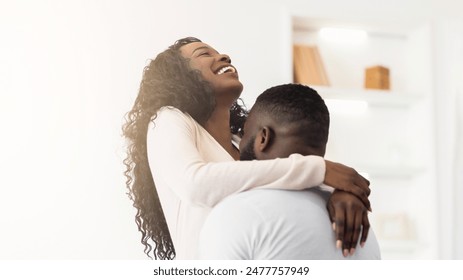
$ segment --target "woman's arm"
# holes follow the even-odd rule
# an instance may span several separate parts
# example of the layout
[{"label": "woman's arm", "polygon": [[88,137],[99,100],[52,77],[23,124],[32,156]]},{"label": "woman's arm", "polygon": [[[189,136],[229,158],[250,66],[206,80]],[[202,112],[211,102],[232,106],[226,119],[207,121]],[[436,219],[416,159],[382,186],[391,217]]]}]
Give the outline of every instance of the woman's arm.
[{"label": "woman's arm", "polygon": [[[173,108],[161,110],[155,121],[155,127],[148,130],[148,156],[153,175],[157,178],[161,178],[181,199],[196,204],[212,207],[228,195],[256,187],[297,190],[320,185],[325,179],[325,162],[323,158],[315,156],[302,156],[296,154],[284,159],[253,161],[234,161],[231,157],[229,161],[211,162],[206,162],[201,154],[215,151],[200,151],[198,147],[199,143],[196,125],[192,118]],[[355,186],[356,179],[349,178],[353,175],[339,176],[339,166],[336,166],[336,170],[330,170],[327,178],[338,178],[327,181],[342,185],[342,189],[350,191],[361,187]],[[341,188],[336,185],[331,185],[335,188]],[[362,193],[359,189],[355,193]],[[348,185],[354,183],[354,187]]]},{"label": "woman's arm", "polygon": [[327,205],[328,212],[333,225],[333,229],[336,234],[336,244],[338,248],[342,247],[343,255],[345,256],[354,254],[360,236],[360,244],[362,248],[366,241],[370,227],[368,216],[368,210],[362,202],[354,195],[343,191],[335,190],[331,195]]},{"label": "woman's arm", "polygon": [[367,209],[371,211],[371,206],[368,197],[370,194],[370,187],[369,189],[370,182],[362,176],[354,169],[339,163],[329,161],[325,159],[326,168],[324,184],[335,187],[336,189],[354,194],[361,200]]}]

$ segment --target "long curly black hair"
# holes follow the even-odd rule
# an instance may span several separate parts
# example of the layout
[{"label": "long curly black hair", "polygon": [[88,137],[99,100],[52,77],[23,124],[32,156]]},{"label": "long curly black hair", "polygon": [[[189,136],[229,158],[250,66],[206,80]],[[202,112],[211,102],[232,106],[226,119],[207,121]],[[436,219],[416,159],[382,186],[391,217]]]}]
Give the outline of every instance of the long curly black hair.
[{"label": "long curly black hair", "polygon": [[[149,123],[155,120],[158,110],[164,106],[173,106],[194,118],[199,124],[204,125],[215,108],[215,97],[209,84],[203,80],[200,72],[191,68],[188,60],[181,55],[180,48],[185,45],[194,42],[201,42],[198,38],[188,37],[177,41],[165,51],[161,53],[144,68],[143,75],[138,95],[131,110],[125,115],[125,123],[122,128],[123,134],[127,141],[127,156],[123,162],[126,167],[125,174],[129,197],[133,202],[133,206],[137,209],[135,220],[139,230],[142,234],[141,242],[145,247],[144,251],[150,258],[152,253],[155,259],[174,259],[176,254],[159,199],[148,161],[147,152],[147,132]],[[248,111],[242,106],[235,102],[231,108],[230,126],[232,133],[240,135]]]}]

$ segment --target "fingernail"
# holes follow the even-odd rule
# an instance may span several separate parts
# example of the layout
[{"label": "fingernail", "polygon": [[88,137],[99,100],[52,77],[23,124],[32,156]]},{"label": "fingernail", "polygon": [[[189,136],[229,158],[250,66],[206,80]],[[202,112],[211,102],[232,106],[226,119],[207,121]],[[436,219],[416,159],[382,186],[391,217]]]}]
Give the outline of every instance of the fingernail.
[{"label": "fingernail", "polygon": [[336,247],[337,249],[341,248],[342,245],[342,241],[341,240],[337,240],[336,243]]},{"label": "fingernail", "polygon": [[361,242],[360,245],[362,248],[365,246],[365,242]]},{"label": "fingernail", "polygon": [[348,249],[344,249],[343,252],[343,256],[346,257],[348,256],[349,250]]},{"label": "fingernail", "polygon": [[333,231],[335,231],[336,226],[334,222],[332,224]]},{"label": "fingernail", "polygon": [[351,257],[355,252],[355,248],[351,248],[350,253]]}]

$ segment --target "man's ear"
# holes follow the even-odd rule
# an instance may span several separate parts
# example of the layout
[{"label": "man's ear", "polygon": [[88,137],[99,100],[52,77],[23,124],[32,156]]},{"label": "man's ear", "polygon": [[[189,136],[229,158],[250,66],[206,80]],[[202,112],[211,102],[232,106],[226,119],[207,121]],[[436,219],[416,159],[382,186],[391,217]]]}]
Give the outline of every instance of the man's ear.
[{"label": "man's ear", "polygon": [[259,131],[256,136],[255,143],[255,150],[259,152],[263,152],[269,149],[270,149],[271,146],[274,140],[274,134],[273,130],[269,127],[267,126],[263,126]]}]

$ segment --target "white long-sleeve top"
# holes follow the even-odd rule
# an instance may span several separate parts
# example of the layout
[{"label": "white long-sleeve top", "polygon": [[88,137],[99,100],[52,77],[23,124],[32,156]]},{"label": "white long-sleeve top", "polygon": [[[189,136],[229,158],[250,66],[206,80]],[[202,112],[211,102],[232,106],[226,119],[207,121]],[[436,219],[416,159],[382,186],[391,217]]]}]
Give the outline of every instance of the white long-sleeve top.
[{"label": "white long-sleeve top", "polygon": [[176,252],[177,259],[199,259],[198,251],[199,233],[212,207],[229,195],[257,187],[282,189],[299,190],[319,185],[324,181],[325,165],[323,157],[313,156],[303,156],[295,154],[288,158],[282,159],[254,161],[235,161],[211,135],[191,117],[172,107],[165,107],[159,110],[153,125],[148,127],[147,142],[148,158],[153,177]]}]

